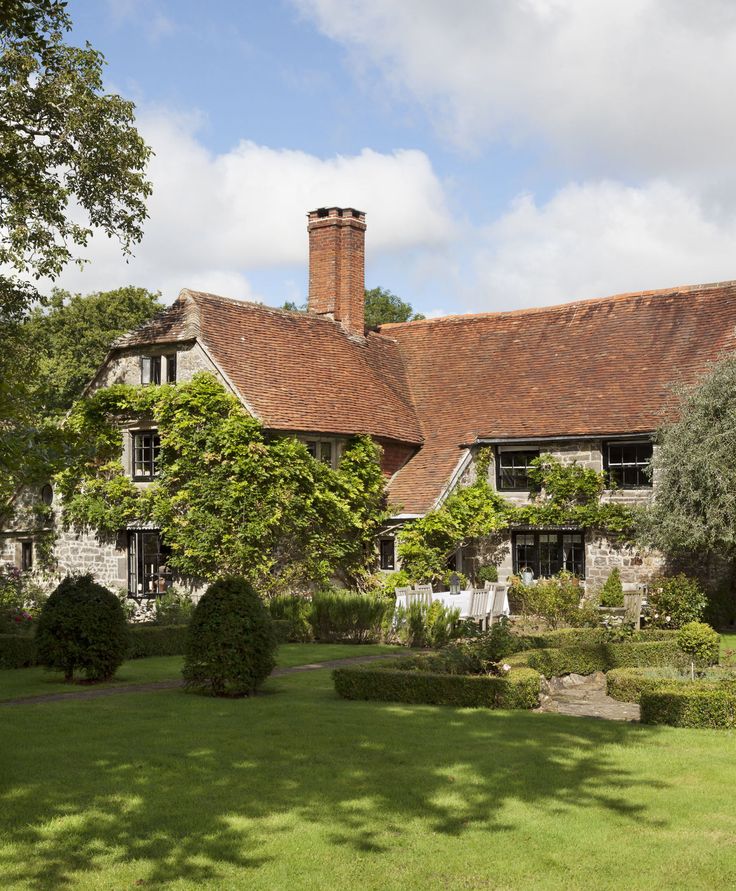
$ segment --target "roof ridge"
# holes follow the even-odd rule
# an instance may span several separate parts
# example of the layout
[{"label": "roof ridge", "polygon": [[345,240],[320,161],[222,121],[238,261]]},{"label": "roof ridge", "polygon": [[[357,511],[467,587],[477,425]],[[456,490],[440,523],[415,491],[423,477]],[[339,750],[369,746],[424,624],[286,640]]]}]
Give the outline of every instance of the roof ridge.
[{"label": "roof ridge", "polygon": [[652,289],[635,292],[626,292],[602,297],[586,298],[538,307],[526,307],[517,309],[455,314],[406,322],[385,323],[378,328],[382,334],[385,328],[391,330],[410,326],[425,326],[446,322],[469,322],[483,319],[571,311],[583,306],[630,301],[661,296],[685,297],[689,294],[725,288],[736,288],[736,279],[697,285],[681,285],[658,289]]}]

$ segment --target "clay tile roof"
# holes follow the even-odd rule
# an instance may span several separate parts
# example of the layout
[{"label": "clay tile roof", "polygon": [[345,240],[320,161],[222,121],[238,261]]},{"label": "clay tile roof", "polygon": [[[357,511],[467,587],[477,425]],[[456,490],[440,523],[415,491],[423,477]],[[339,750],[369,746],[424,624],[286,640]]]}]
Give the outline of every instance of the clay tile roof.
[{"label": "clay tile roof", "polygon": [[391,500],[408,513],[424,513],[438,498],[462,455],[459,445],[480,438],[583,436],[645,432],[656,429],[673,400],[673,385],[694,381],[710,363],[736,346],[736,282],[628,294],[537,309],[450,317],[382,326],[380,331],[398,341],[425,440],[423,448],[390,482]]},{"label": "clay tile roof", "polygon": [[396,342],[375,332],[362,339],[348,336],[336,321],[305,313],[293,312],[184,289],[175,303],[151,322],[116,343],[117,347],[198,337],[252,412],[269,428],[344,434],[366,433],[415,445],[422,443],[421,431],[408,391],[407,380]]}]

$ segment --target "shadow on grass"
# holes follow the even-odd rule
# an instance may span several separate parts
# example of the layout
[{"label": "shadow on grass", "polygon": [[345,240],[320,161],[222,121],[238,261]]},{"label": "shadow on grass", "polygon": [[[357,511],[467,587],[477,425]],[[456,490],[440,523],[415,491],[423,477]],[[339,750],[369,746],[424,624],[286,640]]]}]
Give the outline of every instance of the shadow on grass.
[{"label": "shadow on grass", "polygon": [[323,843],[356,852],[381,854],[404,843],[407,834],[434,832],[458,837],[477,828],[496,834],[519,828],[509,820],[507,804],[519,803],[549,815],[589,807],[593,821],[602,811],[640,826],[649,822],[641,800],[662,781],[626,770],[623,752],[610,749],[659,732],[655,729],[618,723],[515,712],[460,711],[443,708],[340,701],[334,696],[327,671],[314,676],[269,681],[268,694],[250,700],[220,701],[176,692],[122,696],[106,700],[20,707],[5,718],[0,741],[0,763],[5,764],[0,817],[0,884],[18,883],[36,889],[59,889],[108,870],[136,868],[141,885],[160,886],[180,879],[198,883],[214,880],[233,867],[248,873],[294,847],[301,834],[319,829]]}]

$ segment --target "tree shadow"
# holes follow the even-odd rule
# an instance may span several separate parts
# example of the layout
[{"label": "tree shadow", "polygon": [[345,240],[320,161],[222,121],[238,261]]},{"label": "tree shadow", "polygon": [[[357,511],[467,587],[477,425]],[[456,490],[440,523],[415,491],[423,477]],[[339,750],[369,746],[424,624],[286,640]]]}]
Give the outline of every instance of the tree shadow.
[{"label": "tree shadow", "polygon": [[251,873],[270,860],[269,842],[280,833],[294,832],[294,821],[322,828],[330,844],[364,854],[380,854],[399,844],[408,824],[418,821],[430,831],[458,838],[478,826],[491,833],[511,832],[507,803],[518,802],[553,813],[582,808],[603,809],[637,825],[657,825],[637,801],[641,791],[668,784],[624,769],[607,748],[658,733],[657,728],[548,715],[340,701],[334,696],[327,672],[268,681],[268,695],[240,701],[218,701],[174,691],[144,695],[125,694],[114,699],[18,707],[6,720],[0,744],[0,763],[5,764],[0,823],[7,845],[0,849],[0,868],[33,889],[60,889],[113,864],[140,864],[143,885],[161,886],[180,879],[202,884],[220,878],[224,867]]}]

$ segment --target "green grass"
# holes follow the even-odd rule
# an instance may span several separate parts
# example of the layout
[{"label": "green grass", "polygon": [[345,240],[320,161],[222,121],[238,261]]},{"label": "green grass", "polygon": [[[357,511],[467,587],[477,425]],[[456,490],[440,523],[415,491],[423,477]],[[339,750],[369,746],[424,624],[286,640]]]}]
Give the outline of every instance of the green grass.
[{"label": "green grass", "polygon": [[240,889],[589,889],[707,889],[736,885],[736,812],[733,807],[736,737],[730,732],[682,730],[523,712],[494,712],[338,700],[326,670],[268,680],[263,695],[248,700],[216,700],[175,690],[91,700],[4,707],[1,719],[0,886],[4,889]]},{"label": "green grass", "polygon": [[[60,673],[49,672],[39,667],[24,669],[0,670],[0,701],[28,696],[72,692],[91,688],[85,685],[65,683]],[[279,667],[287,667],[348,657],[406,651],[401,647],[377,645],[309,644],[284,644],[278,649],[277,660]],[[146,683],[181,678],[182,656],[166,656],[132,660],[125,662],[111,681],[94,687]]]},{"label": "green grass", "polygon": [[724,652],[729,649],[736,651],[736,633],[721,633],[721,655],[723,656]]}]

